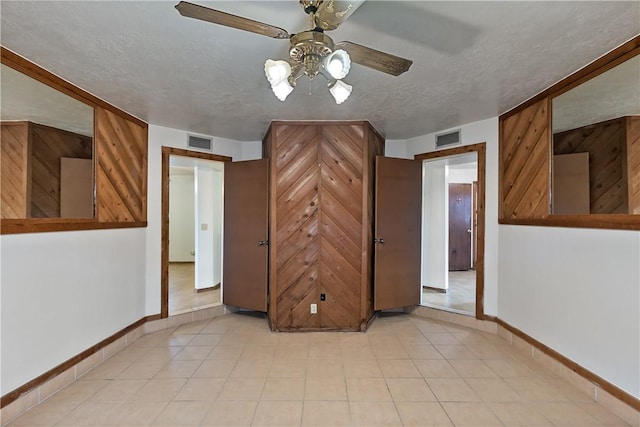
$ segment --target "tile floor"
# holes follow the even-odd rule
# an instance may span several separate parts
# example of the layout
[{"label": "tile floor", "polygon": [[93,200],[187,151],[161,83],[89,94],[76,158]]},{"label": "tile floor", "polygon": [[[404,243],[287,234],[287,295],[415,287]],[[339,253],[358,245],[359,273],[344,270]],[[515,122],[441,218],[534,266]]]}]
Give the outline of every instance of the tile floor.
[{"label": "tile floor", "polygon": [[476,273],[474,269],[467,271],[449,271],[449,290],[445,293],[439,292],[426,288],[423,289],[423,305],[434,308],[467,315],[475,316],[475,301],[476,279]]},{"label": "tile floor", "polygon": [[207,308],[220,303],[220,287],[203,292],[198,293],[194,291],[195,275],[195,263],[169,263],[169,315],[175,315],[185,313],[193,310]]},{"label": "tile floor", "polygon": [[270,333],[264,317],[249,313],[238,313],[198,322],[144,336],[38,406],[12,422],[11,426],[294,426],[575,426],[627,426],[623,421],[555,375],[516,352],[498,336],[407,314],[386,314],[375,320],[367,333],[326,332],[312,333]]}]

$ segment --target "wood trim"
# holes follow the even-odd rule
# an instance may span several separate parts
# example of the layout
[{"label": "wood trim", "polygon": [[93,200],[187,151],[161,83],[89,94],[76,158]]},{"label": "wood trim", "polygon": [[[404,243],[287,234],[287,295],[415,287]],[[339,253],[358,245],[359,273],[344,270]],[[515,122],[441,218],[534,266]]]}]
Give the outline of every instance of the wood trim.
[{"label": "wood trim", "polygon": [[140,126],[145,127],[148,126],[144,121],[130,114],[125,112],[84,90],[74,85],[69,82],[3,46],[0,46],[0,62],[28,76],[92,107],[100,107],[110,111],[115,114]]},{"label": "wood trim", "polygon": [[507,117],[517,113],[547,97],[555,97],[588,80],[608,70],[632,57],[640,54],[640,35],[635,37],[580,69],[512,109],[505,112],[498,117],[500,121]]},{"label": "wood trim", "polygon": [[426,160],[456,155],[475,152],[477,153],[478,175],[477,180],[478,186],[477,209],[477,241],[479,242],[477,248],[476,273],[476,319],[483,320],[490,320],[491,316],[484,315],[484,280],[485,264],[484,260],[485,252],[485,226],[486,186],[486,142],[479,143],[414,155],[414,159],[419,160]]},{"label": "wood trim", "polygon": [[159,315],[150,315],[142,318],[99,342],[78,354],[65,361],[12,391],[7,393],[0,398],[0,408],[7,406],[26,393],[40,386],[56,376],[67,370],[80,362],[96,353],[115,341],[121,338],[130,332],[147,322],[159,319]]},{"label": "wood trim", "polygon": [[125,222],[100,222],[95,219],[75,219],[51,218],[45,219],[2,219],[0,222],[0,234],[15,234],[45,232],[73,231],[86,230],[114,229],[121,228],[140,228],[147,227],[147,221]]},{"label": "wood trim", "polygon": [[640,215],[631,215],[591,214],[589,215],[552,215],[543,219],[528,219],[506,218],[499,218],[499,223],[509,225],[547,226],[556,227],[583,228],[613,229],[640,230]]},{"label": "wood trim", "polygon": [[587,369],[532,337],[501,319],[498,318],[494,320],[501,326],[516,336],[557,361],[582,377],[609,393],[617,399],[627,404],[636,410],[640,411],[640,400],[601,377]]},{"label": "wood trim", "polygon": [[168,309],[169,305],[169,205],[170,155],[214,161],[227,162],[233,161],[231,157],[219,155],[211,153],[206,153],[171,147],[162,146],[161,187],[161,301],[160,314],[161,318],[165,318],[169,316]]}]

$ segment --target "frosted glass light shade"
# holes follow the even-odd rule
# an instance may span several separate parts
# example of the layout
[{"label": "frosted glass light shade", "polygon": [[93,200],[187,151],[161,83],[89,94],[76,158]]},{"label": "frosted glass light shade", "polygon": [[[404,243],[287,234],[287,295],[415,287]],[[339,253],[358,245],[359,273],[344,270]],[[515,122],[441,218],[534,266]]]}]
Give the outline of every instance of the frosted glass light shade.
[{"label": "frosted glass light shade", "polygon": [[325,61],[325,67],[331,76],[337,80],[344,78],[349,72],[351,63],[350,58],[347,52],[341,49],[335,51],[328,56]]},{"label": "frosted glass light shade", "polygon": [[268,59],[265,63],[265,74],[269,82],[272,86],[277,84],[286,79],[291,75],[291,67],[289,63],[285,61],[281,60],[275,61]]},{"label": "frosted glass light shade", "polygon": [[352,91],[352,86],[347,84],[340,80],[338,80],[329,88],[330,93],[335,98],[336,104],[340,104],[344,102],[350,95]]},{"label": "frosted glass light shade", "polygon": [[272,85],[272,89],[277,98],[281,101],[285,101],[286,97],[295,89],[290,84],[286,78],[279,83]]}]

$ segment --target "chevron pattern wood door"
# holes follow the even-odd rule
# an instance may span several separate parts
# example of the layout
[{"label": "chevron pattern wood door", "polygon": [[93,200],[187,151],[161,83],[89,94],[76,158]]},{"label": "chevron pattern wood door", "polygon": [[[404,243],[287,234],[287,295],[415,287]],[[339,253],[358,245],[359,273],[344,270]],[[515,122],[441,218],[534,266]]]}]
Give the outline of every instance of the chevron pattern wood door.
[{"label": "chevron pattern wood door", "polygon": [[97,157],[96,176],[96,185],[97,197],[96,216],[100,222],[131,222],[146,221],[147,137],[147,128],[134,123],[107,110],[99,107],[95,109],[96,120],[95,144]]},{"label": "chevron pattern wood door", "polygon": [[[365,326],[372,313],[371,300],[371,250],[372,218],[373,176],[369,171],[373,157],[383,149],[383,141],[362,122],[334,124],[298,124],[279,122],[272,125],[264,152],[271,154],[271,282],[270,317],[273,327],[278,330],[340,329],[359,330]],[[311,314],[310,304],[317,304],[318,314]],[[325,294],[326,300],[321,300],[321,294]]]},{"label": "chevron pattern wood door", "polygon": [[550,102],[548,97],[516,114],[510,116],[500,122],[500,209],[500,218],[544,218],[548,216],[550,205],[550,138],[549,121]]},{"label": "chevron pattern wood door", "polygon": [[628,186],[629,214],[640,215],[640,117],[635,116],[633,117],[626,117],[627,168],[626,169],[628,181]]}]

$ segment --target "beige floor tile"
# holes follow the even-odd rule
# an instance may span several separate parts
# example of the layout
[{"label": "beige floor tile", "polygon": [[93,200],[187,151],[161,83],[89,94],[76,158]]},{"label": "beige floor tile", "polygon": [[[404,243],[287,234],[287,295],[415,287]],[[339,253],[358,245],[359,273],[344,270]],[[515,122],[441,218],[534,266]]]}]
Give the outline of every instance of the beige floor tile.
[{"label": "beige floor tile", "polygon": [[360,426],[398,426],[402,424],[397,410],[393,402],[350,402],[350,410],[352,419],[355,425]]},{"label": "beige floor tile", "polygon": [[57,425],[68,427],[77,426],[95,426],[106,425],[105,421],[115,416],[119,409],[120,402],[85,402],[66,415]]},{"label": "beige floor tile", "polygon": [[202,362],[198,368],[193,374],[192,376],[198,378],[225,378],[229,376],[234,368],[237,362],[236,360],[224,359],[216,360],[218,359],[210,359]]},{"label": "beige floor tile", "polygon": [[448,360],[461,359],[478,359],[478,356],[473,353],[467,347],[463,345],[455,345],[435,344],[436,349]]},{"label": "beige floor tile", "polygon": [[186,379],[153,379],[150,380],[132,396],[131,401],[142,402],[148,401],[157,402],[161,401],[165,402],[172,401],[187,381]]},{"label": "beige floor tile", "polygon": [[205,360],[214,348],[213,346],[185,346],[172,360]]},{"label": "beige floor tile", "polygon": [[546,382],[544,378],[522,377],[514,377],[510,378],[504,378],[504,381],[522,397],[526,400],[534,402],[564,402],[568,400],[561,392],[553,388],[550,383]]},{"label": "beige floor tile", "polygon": [[202,362],[201,361],[183,360],[172,360],[167,363],[153,378],[190,378]]},{"label": "beige floor tile", "polygon": [[260,399],[261,400],[275,400],[286,401],[303,400],[305,387],[305,378],[303,377],[284,378],[278,377],[271,377],[266,380]]},{"label": "beige floor tile", "polygon": [[180,390],[174,399],[177,401],[182,401],[186,400],[191,401],[212,401],[216,399],[223,386],[227,379],[215,378],[190,378]]},{"label": "beige floor tile", "polygon": [[116,379],[149,379],[154,377],[163,367],[166,363],[166,361],[142,361],[138,362],[135,362],[122,372]]},{"label": "beige floor tile", "polygon": [[401,359],[397,360],[391,359],[380,359],[379,362],[380,368],[384,376],[388,378],[397,378],[401,377],[414,378],[419,376],[420,374],[416,368],[413,361],[410,359]]},{"label": "beige floor tile", "polygon": [[492,370],[481,360],[450,360],[449,362],[460,376],[466,378],[476,378],[497,377],[497,374]]},{"label": "beige floor tile", "polygon": [[330,377],[337,378],[343,378],[344,374],[343,361],[340,359],[309,359],[307,362],[307,366],[306,373],[307,377],[321,377],[325,378]]},{"label": "beige floor tile", "polygon": [[225,345],[218,345],[207,355],[206,359],[225,360],[238,360],[246,347],[243,345],[237,345],[233,346]]},{"label": "beige floor tile", "polygon": [[504,378],[515,377],[532,377],[536,374],[524,364],[517,360],[511,359],[493,359],[484,361],[497,375]]},{"label": "beige floor tile", "polygon": [[218,396],[217,400],[258,400],[262,392],[265,382],[265,378],[228,378]]},{"label": "beige floor tile", "polygon": [[628,425],[624,420],[620,418],[613,414],[600,404],[596,402],[581,402],[575,404],[578,408],[591,416],[603,424],[607,426],[616,427],[627,427]]},{"label": "beige floor tile", "polygon": [[47,400],[50,401],[64,403],[81,403],[93,397],[97,393],[112,382],[108,380],[87,380],[81,379],[71,384],[67,387],[59,391]]},{"label": "beige floor tile", "polygon": [[180,401],[178,402],[170,402],[158,417],[152,425],[157,426],[200,426],[202,421],[210,408],[210,402],[192,401]]},{"label": "beige floor tile", "polygon": [[449,417],[453,422],[456,427],[474,426],[491,427],[502,427],[503,425],[501,421],[494,415],[488,407],[480,403],[445,402],[442,405]]},{"label": "beige floor tile", "polygon": [[268,377],[277,377],[290,378],[305,377],[307,370],[307,360],[301,359],[284,360],[276,359],[272,362],[268,375]]},{"label": "beige floor tile", "polygon": [[351,418],[349,406],[348,402],[342,401],[304,401],[303,406],[302,426],[331,426],[340,427],[353,425]]},{"label": "beige floor tile", "polygon": [[451,364],[446,360],[434,359],[436,360],[414,360],[414,363],[423,378],[456,378],[460,376],[453,368]]},{"label": "beige floor tile", "polygon": [[414,345],[410,346],[405,346],[405,349],[411,358],[415,360],[418,359],[443,359],[444,357],[437,350],[433,345]]},{"label": "beige floor tile", "polygon": [[346,361],[349,360],[375,360],[375,356],[371,348],[367,342],[364,344],[343,344],[341,347],[342,359]]},{"label": "beige floor tile", "polygon": [[347,395],[350,402],[361,401],[391,401],[392,399],[385,380],[381,378],[346,378],[347,390]]},{"label": "beige floor tile", "polygon": [[204,426],[250,426],[254,416],[257,405],[257,401],[216,401],[212,406],[208,413],[205,417],[201,425]]},{"label": "beige floor tile", "polygon": [[558,426],[579,426],[583,427],[590,426],[598,426],[602,425],[598,420],[576,405],[575,403],[541,403],[533,405],[537,411],[541,413],[555,425]]},{"label": "beige floor tile", "polygon": [[305,400],[347,400],[347,394],[345,381],[345,377],[311,377],[307,376],[305,388]]},{"label": "beige floor tile", "polygon": [[371,347],[374,354],[377,359],[410,359],[409,354],[405,351],[403,347],[398,344],[396,345],[388,345],[383,344],[379,345],[372,345]]},{"label": "beige floor tile", "polygon": [[472,402],[481,401],[478,396],[463,379],[447,378],[428,378],[427,383],[439,401],[444,402]]},{"label": "beige floor tile", "polygon": [[301,424],[303,405],[303,401],[260,401],[258,405],[252,424],[254,426],[298,426]]},{"label": "beige floor tile", "polygon": [[195,336],[188,344],[191,346],[214,346],[219,343],[223,336],[222,334],[208,334],[202,333]]},{"label": "beige floor tile", "polygon": [[189,323],[179,326],[174,332],[174,334],[197,334],[203,331],[206,326],[210,324],[210,321],[206,320],[207,321],[201,321]]},{"label": "beige floor tile", "polygon": [[140,357],[138,361],[149,362],[167,362],[173,359],[184,347],[178,346],[171,346],[167,347],[159,347],[151,348]]},{"label": "beige floor tile", "polygon": [[269,360],[258,359],[256,360],[239,360],[236,364],[230,375],[231,377],[252,378],[266,378],[270,370],[272,362],[269,358]]},{"label": "beige floor tile", "polygon": [[300,359],[307,359],[308,357],[309,346],[306,344],[281,344],[276,347],[275,352],[275,359],[281,360]]},{"label": "beige floor tile", "polygon": [[378,360],[374,359],[349,359],[344,361],[344,376],[347,378],[382,378],[383,376],[382,372],[379,366]]},{"label": "beige floor tile", "polygon": [[323,360],[328,359],[342,359],[342,350],[340,345],[337,341],[336,343],[332,343],[310,344],[308,350],[308,359],[319,359]]},{"label": "beige floor tile", "polygon": [[423,402],[397,402],[396,405],[404,426],[442,427],[452,427],[453,425],[446,413],[439,403]]},{"label": "beige floor tile", "polygon": [[391,393],[392,397],[395,402],[410,401],[435,401],[436,397],[435,396],[423,378],[386,378],[386,382]]},{"label": "beige floor tile", "polygon": [[104,420],[105,425],[116,426],[142,426],[151,425],[158,417],[167,406],[168,402],[125,402],[120,404],[115,412],[111,414],[108,418]]},{"label": "beige floor tile", "polygon": [[125,401],[132,398],[149,380],[112,380],[92,396],[89,400],[96,402],[102,402]]},{"label": "beige floor tile", "polygon": [[104,379],[108,380],[116,378],[132,364],[133,364],[135,360],[115,360],[109,359],[86,373],[81,379],[89,380]]},{"label": "beige floor tile", "polygon": [[245,348],[239,359],[246,360],[266,360],[271,361],[275,356],[276,345],[265,345],[255,344],[251,341]]},{"label": "beige floor tile", "polygon": [[25,414],[17,418],[11,422],[10,426],[52,426],[57,423],[73,410],[81,404],[80,402],[66,401],[68,402],[57,402],[49,399]]},{"label": "beige floor tile", "polygon": [[489,403],[488,406],[492,411],[506,426],[521,427],[548,427],[553,425],[550,421],[545,418],[542,414],[537,411],[533,404],[529,403]]},{"label": "beige floor tile", "polygon": [[460,343],[452,334],[445,332],[439,333],[425,333],[424,335],[431,344],[446,345],[459,345]]},{"label": "beige floor tile", "polygon": [[498,378],[467,378],[466,381],[469,385],[484,402],[519,402],[523,400],[520,394],[519,394],[502,379]]}]

